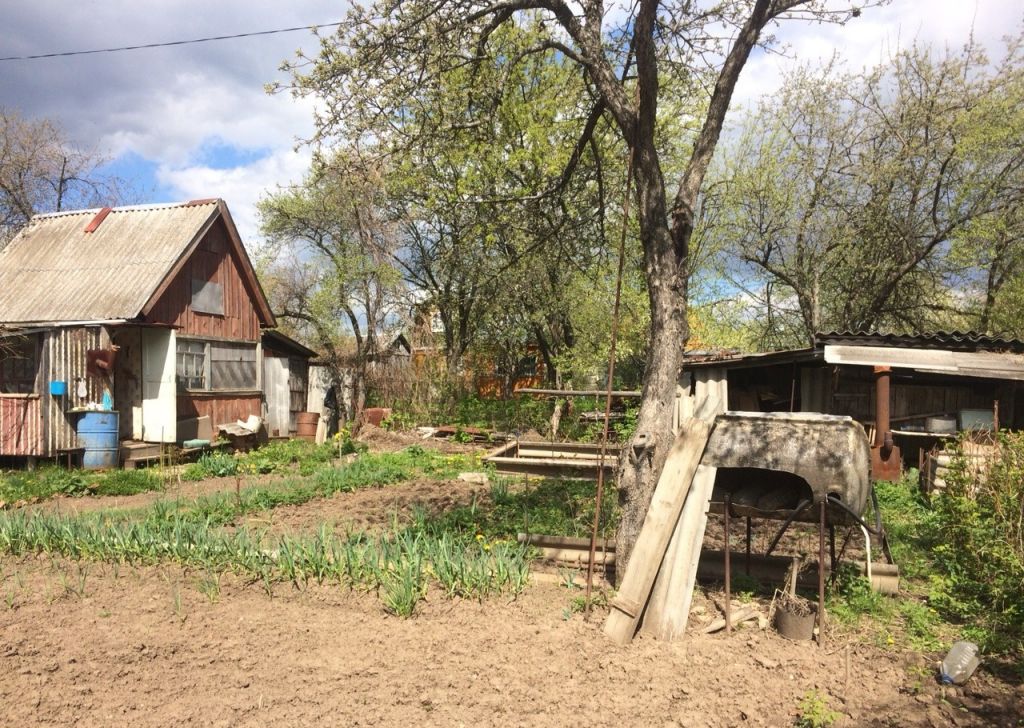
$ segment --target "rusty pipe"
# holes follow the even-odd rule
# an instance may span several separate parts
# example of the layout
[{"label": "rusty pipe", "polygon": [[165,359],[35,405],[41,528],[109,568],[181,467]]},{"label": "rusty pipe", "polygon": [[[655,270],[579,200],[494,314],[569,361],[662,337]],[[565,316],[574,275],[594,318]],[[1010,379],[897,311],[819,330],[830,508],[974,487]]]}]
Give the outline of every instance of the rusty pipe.
[{"label": "rusty pipe", "polygon": [[876,400],[875,407],[876,422],[874,446],[879,448],[883,457],[887,459],[893,448],[893,442],[891,430],[890,405],[891,368],[887,366],[874,366]]}]

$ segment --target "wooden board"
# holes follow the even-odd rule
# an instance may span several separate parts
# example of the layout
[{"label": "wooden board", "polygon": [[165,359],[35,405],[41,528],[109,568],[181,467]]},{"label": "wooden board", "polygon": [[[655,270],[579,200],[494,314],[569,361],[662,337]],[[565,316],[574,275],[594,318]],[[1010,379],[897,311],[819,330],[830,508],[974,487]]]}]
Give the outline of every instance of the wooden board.
[{"label": "wooden board", "polygon": [[706,526],[708,508],[717,470],[714,466],[700,465],[697,470],[668,548],[664,557],[642,619],[642,631],[658,639],[671,640],[685,633],[688,620]]},{"label": "wooden board", "polygon": [[712,428],[710,422],[691,418],[681,423],[681,432],[668,454],[631,556],[619,590],[604,626],[605,635],[622,646],[632,640],[678,520]]}]

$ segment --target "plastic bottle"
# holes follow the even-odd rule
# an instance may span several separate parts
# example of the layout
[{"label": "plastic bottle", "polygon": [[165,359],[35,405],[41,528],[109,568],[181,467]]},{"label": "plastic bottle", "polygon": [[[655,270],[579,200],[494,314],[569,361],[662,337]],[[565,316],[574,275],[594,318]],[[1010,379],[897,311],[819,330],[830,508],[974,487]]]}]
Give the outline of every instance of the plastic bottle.
[{"label": "plastic bottle", "polygon": [[971,676],[980,663],[978,655],[978,646],[971,642],[959,641],[953,644],[947,655],[941,663],[940,680],[943,684],[955,684],[959,685],[965,683]]}]

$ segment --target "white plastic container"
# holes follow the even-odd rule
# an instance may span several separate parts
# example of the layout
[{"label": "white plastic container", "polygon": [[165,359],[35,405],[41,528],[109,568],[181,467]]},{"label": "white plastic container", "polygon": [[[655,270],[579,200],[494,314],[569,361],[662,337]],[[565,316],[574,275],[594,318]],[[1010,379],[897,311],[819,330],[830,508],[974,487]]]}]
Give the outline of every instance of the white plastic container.
[{"label": "white plastic container", "polygon": [[994,422],[994,414],[992,409],[966,409],[959,412],[960,424],[961,430],[971,430],[992,431]]},{"label": "white plastic container", "polygon": [[952,434],[956,432],[957,426],[957,421],[955,417],[947,416],[939,416],[935,417],[928,417],[925,421],[925,431],[931,433],[935,433]]},{"label": "white plastic container", "polygon": [[940,671],[940,681],[944,684],[954,684],[959,685],[965,683],[971,676],[980,663],[977,645],[971,642],[960,641],[954,643],[947,655],[942,661]]}]

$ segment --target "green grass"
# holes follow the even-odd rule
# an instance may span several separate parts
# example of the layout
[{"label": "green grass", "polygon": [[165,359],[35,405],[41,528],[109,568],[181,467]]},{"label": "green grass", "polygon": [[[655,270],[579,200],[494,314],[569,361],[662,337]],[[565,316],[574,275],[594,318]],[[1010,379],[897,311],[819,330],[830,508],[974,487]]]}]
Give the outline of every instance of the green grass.
[{"label": "green grass", "polygon": [[[481,534],[489,538],[514,538],[521,532],[563,536],[585,537],[590,535],[593,526],[596,486],[593,482],[578,480],[543,480],[538,483],[531,482],[519,489],[511,490],[509,481],[498,479],[492,485],[490,502],[486,507],[476,502],[446,512],[435,521],[434,528],[457,533]],[[614,491],[608,489],[603,500],[599,533],[606,538],[613,538],[617,529],[619,515]]]},{"label": "green grass", "polygon": [[105,473],[98,483],[96,488],[92,491],[95,495],[108,496],[124,496],[153,491],[162,490],[164,486],[162,481],[158,474],[148,469],[140,470],[116,470]]},{"label": "green grass", "polygon": [[10,504],[23,500],[28,501],[44,500],[59,495],[74,496],[91,495],[126,495],[162,489],[163,484],[159,476],[148,470],[95,472],[80,470],[69,470],[58,467],[47,467],[32,471],[17,471],[0,475],[0,500]]},{"label": "green grass", "polygon": [[518,594],[527,584],[529,565],[526,548],[518,544],[488,541],[432,532],[418,524],[398,528],[377,536],[361,534],[340,538],[323,528],[311,537],[282,536],[267,548],[261,533],[244,528],[229,530],[204,521],[187,520],[178,516],[132,522],[111,520],[101,513],[72,516],[48,513],[0,512],[0,551],[14,555],[37,553],[59,554],[74,559],[136,564],[171,562],[203,571],[203,590],[212,601],[219,595],[219,574],[228,570],[264,583],[271,594],[275,583],[286,582],[303,589],[311,582],[332,583],[376,591],[389,613],[410,617],[432,583],[443,595],[482,599],[495,594]]}]

